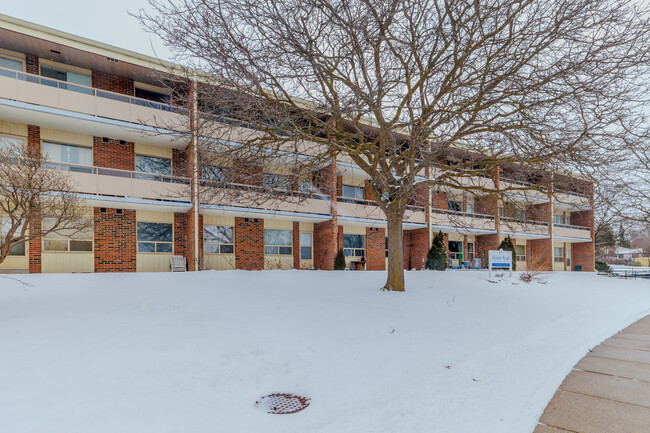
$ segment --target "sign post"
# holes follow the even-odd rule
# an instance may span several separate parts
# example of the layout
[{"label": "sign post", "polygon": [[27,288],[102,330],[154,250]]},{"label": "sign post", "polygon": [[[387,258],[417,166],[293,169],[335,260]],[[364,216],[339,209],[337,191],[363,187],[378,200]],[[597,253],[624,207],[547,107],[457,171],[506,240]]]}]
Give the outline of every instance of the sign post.
[{"label": "sign post", "polygon": [[505,251],[501,249],[497,251],[493,250],[489,251],[489,264],[488,262],[489,277],[492,277],[492,269],[500,270],[509,269],[509,276],[512,277],[512,251]]}]

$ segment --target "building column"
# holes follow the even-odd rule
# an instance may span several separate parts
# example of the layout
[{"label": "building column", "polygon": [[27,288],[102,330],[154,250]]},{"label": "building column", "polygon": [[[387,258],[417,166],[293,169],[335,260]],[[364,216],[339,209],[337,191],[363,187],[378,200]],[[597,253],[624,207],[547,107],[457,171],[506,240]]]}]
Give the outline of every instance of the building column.
[{"label": "building column", "polygon": [[300,246],[300,222],[293,222],[292,239],[292,246],[293,246],[292,250],[293,254],[293,269],[301,269],[300,263],[301,259]]},{"label": "building column", "polygon": [[264,270],[264,220],[257,218],[249,218],[235,217],[235,268],[246,270]]},{"label": "building column", "polygon": [[385,258],[385,240],[386,232],[384,228],[374,228],[366,227],[366,270],[385,270],[386,261]]},{"label": "building column", "polygon": [[137,246],[136,231],[136,211],[132,210],[105,208],[94,208],[93,218],[94,232],[94,272],[136,272]]},{"label": "building column", "polygon": [[332,219],[314,224],[313,241],[313,249],[314,267],[318,270],[333,270],[335,257],[339,248],[339,231],[337,217],[338,178],[337,173],[336,159],[333,158],[332,162],[314,175],[314,185],[319,192],[330,197]]}]

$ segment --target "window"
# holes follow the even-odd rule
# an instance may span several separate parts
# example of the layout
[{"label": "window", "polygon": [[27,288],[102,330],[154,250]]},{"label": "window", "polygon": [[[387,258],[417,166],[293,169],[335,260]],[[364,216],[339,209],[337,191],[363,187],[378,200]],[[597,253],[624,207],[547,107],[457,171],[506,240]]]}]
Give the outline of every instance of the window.
[{"label": "window", "polygon": [[466,203],[466,213],[471,214],[475,213],[474,212],[474,204],[472,203]]},{"label": "window", "polygon": [[[41,65],[41,76],[65,82],[72,85],[59,84],[58,87],[65,89],[87,94],[92,94],[92,81],[90,76],[88,75],[67,71],[63,69],[51,66]],[[55,87],[58,85],[53,82],[43,82],[43,84],[47,84]]]},{"label": "window", "polygon": [[312,186],[311,181],[303,179],[299,180],[299,188],[300,192],[305,193],[311,193],[312,191]]},{"label": "window", "polygon": [[[48,233],[43,239],[43,251],[54,252],[93,252],[93,228],[90,226],[82,230],[66,229],[57,229],[57,233]],[[42,222],[43,231],[48,231],[53,229],[56,224],[56,218],[44,218]],[[90,224],[86,220],[85,224]]]},{"label": "window", "polygon": [[563,216],[561,215],[553,215],[553,224],[563,225]]},{"label": "window", "polygon": [[[8,216],[2,216],[0,219],[0,244],[4,243],[5,236],[6,236],[10,229],[12,224],[12,219]],[[25,242],[22,243],[14,245],[9,252],[9,256],[25,256]],[[14,232],[14,234],[19,236],[23,228],[23,224],[21,223]]]},{"label": "window", "polygon": [[92,172],[92,169],[84,167],[62,166],[56,163],[92,167],[92,148],[81,147],[72,145],[48,142],[42,141],[42,155],[50,161],[47,165],[55,168],[72,171],[83,172]]},{"label": "window", "polygon": [[270,189],[276,189],[287,190],[291,189],[291,179],[289,176],[276,174],[264,173],[263,176],[263,186]]},{"label": "window", "polygon": [[224,226],[204,225],[204,252],[210,254],[234,254],[233,227]]},{"label": "window", "polygon": [[265,229],[264,232],[264,250],[266,255],[292,255],[292,230],[287,230]]},{"label": "window", "polygon": [[169,104],[169,95],[164,93],[136,87],[135,90],[135,97],[142,99],[144,99],[155,102]]},{"label": "window", "polygon": [[364,187],[346,185],[342,185],[342,197],[352,199],[354,199],[350,201],[359,201],[363,202],[364,198]]},{"label": "window", "polygon": [[308,260],[312,259],[312,232],[300,232],[300,258],[303,260]]},{"label": "window", "polygon": [[173,225],[168,223],[137,222],[138,253],[171,253],[173,250]]},{"label": "window", "polygon": [[10,69],[12,70],[19,71],[23,71],[23,62],[19,60],[14,59],[2,56],[0,56],[0,68]]},{"label": "window", "polygon": [[[157,157],[140,155],[136,155],[135,171],[145,173],[157,174],[162,175],[171,175],[171,159]],[[147,178],[146,177],[138,177],[141,178]]]},{"label": "window", "polygon": [[343,238],[344,248],[344,255],[350,257],[365,257],[365,235],[348,234],[344,234]]},{"label": "window", "polygon": [[562,263],[564,260],[564,251],[563,247],[554,247],[554,262]]},{"label": "window", "polygon": [[0,135],[0,152],[5,150],[12,151],[19,151],[24,149],[24,139],[16,137],[12,137],[8,136]]},{"label": "window", "polygon": [[566,265],[569,269],[571,266],[571,250],[572,249],[568,248],[566,250]]},{"label": "window", "polygon": [[571,224],[570,217],[571,216],[566,216],[564,219],[564,223],[565,225],[569,225]]},{"label": "window", "polygon": [[462,212],[462,203],[457,201],[452,200],[448,200],[448,210],[456,212]]},{"label": "window", "polygon": [[202,176],[204,180],[217,183],[225,183],[229,182],[232,176],[232,173],[230,168],[214,166],[202,166]]},{"label": "window", "polygon": [[463,260],[463,242],[461,241],[449,241],[449,254],[450,258],[454,259]]},{"label": "window", "polygon": [[524,210],[516,209],[515,212],[515,218],[520,221],[524,221],[525,219],[525,212]]},{"label": "window", "polygon": [[526,247],[523,245],[516,245],[515,247],[515,251],[516,261],[520,261],[522,262],[526,261]]},{"label": "window", "polygon": [[466,260],[471,262],[474,258],[474,243],[467,243],[467,255]]}]

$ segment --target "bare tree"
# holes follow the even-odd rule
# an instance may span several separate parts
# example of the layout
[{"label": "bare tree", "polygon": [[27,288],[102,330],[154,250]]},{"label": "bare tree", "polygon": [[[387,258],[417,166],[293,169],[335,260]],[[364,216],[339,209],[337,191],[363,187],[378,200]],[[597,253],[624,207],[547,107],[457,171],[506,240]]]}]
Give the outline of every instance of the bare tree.
[{"label": "bare tree", "polygon": [[[47,167],[47,160],[39,154],[25,151],[21,142],[0,138],[0,264],[4,261],[11,252],[19,248],[24,251],[23,245],[33,239],[53,234],[68,236],[74,236],[92,226],[92,219],[89,219],[76,193],[76,186],[64,172]],[[46,218],[47,224],[42,224],[42,218]]]},{"label": "bare tree", "polygon": [[[402,223],[407,205],[422,189],[452,189],[474,194],[493,194],[500,200],[505,192],[538,190],[540,183],[558,189],[558,170],[584,171],[585,166],[602,163],[607,155],[618,152],[629,135],[639,133],[650,49],[647,11],[627,0],[379,0],[150,0],[151,10],[138,14],[143,25],[166,43],[176,55],[175,61],[187,68],[187,79],[201,81],[198,105],[212,114],[191,125],[195,133],[218,145],[209,149],[247,160],[289,159],[293,172],[315,171],[335,157],[355,164],[369,176],[376,203],[387,216],[389,252],[386,290],[404,291]],[[521,173],[545,173],[533,185],[510,183],[504,188],[499,181],[500,167],[520,167]],[[246,137],[235,133],[232,125],[252,127]]]}]

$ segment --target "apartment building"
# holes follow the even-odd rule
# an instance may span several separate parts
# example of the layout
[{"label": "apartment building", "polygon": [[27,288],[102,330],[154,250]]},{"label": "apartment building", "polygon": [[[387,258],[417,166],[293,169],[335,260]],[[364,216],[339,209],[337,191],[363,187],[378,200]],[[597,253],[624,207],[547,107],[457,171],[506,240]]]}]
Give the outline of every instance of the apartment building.
[{"label": "apartment building", "polygon": [[[381,271],[386,265],[385,215],[372,201],[367,175],[349,160],[337,158],[321,171],[317,186],[328,194],[310,194],[299,199],[272,199],[254,206],[239,200],[198,199],[190,193],[196,149],[191,141],[174,132],[174,126],[184,123],[186,114],[167,104],[170,94],[156,76],[170,66],[152,58],[6,16],[0,15],[0,137],[48,156],[50,168],[64,171],[76,181],[93,228],[69,237],[62,235],[34,239],[13,252],[0,266],[3,271],[58,272],[168,271],[171,255],[186,256],[189,269],[332,269],[337,249],[343,248],[349,266]],[[549,270],[594,270],[594,225],[591,186],[585,182],[574,191],[534,190],[509,194],[504,201],[488,195],[476,197],[454,190],[423,191],[424,201],[408,207],[404,227],[404,268],[422,269],[432,237],[440,231],[445,233],[453,266],[472,266],[507,235],[516,243],[517,266],[520,270],[531,264]],[[264,183],[282,175],[281,167],[267,167],[256,185],[248,185],[249,194],[263,194]],[[526,184],[503,169],[493,181],[501,187]],[[52,224],[45,216],[39,224]]]}]

